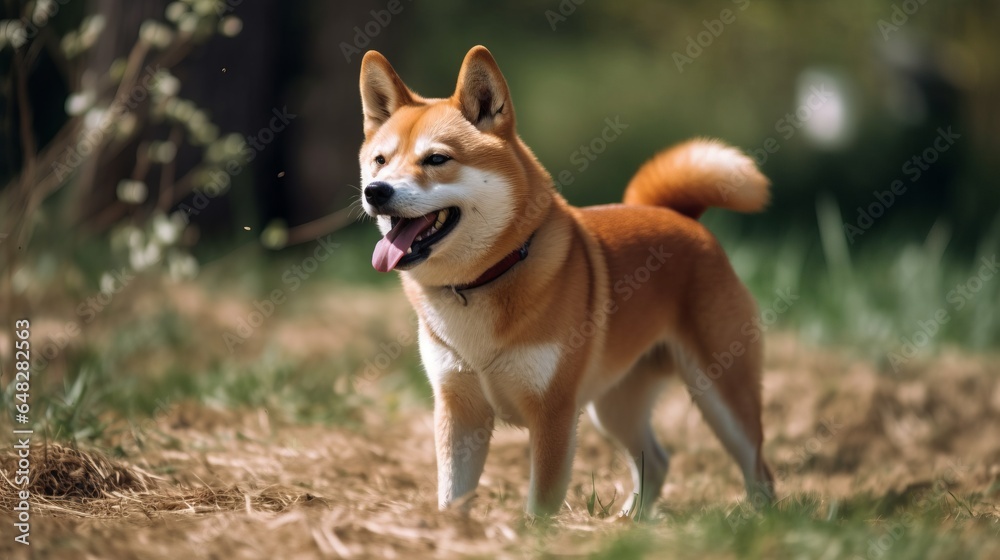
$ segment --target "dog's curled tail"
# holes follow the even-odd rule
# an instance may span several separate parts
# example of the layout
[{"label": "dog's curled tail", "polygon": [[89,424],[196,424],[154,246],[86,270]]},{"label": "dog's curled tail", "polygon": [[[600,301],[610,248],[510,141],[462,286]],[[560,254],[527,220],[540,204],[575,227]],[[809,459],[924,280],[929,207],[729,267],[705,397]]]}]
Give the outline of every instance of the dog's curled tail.
[{"label": "dog's curled tail", "polygon": [[643,165],[627,186],[623,203],[667,207],[697,220],[708,207],[719,207],[742,212],[757,212],[765,207],[769,199],[769,181],[757,168],[753,160],[738,150],[717,140],[694,139],[661,151]]}]

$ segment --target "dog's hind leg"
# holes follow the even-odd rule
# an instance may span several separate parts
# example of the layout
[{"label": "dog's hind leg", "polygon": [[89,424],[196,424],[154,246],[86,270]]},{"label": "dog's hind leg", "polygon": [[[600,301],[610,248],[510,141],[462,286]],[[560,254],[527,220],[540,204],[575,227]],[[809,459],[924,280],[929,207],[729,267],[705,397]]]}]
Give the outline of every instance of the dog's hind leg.
[{"label": "dog's hind leg", "polygon": [[740,284],[733,284],[730,290],[709,294],[701,301],[695,296],[698,312],[692,315],[692,329],[687,343],[676,345],[679,370],[691,395],[708,423],[743,472],[748,497],[755,506],[774,501],[774,478],[762,455],[763,431],[761,421],[762,408],[761,379],[763,352],[760,332],[746,329],[756,314],[756,307],[748,291]]},{"label": "dog's hind leg", "polygon": [[[640,360],[618,384],[588,406],[589,415],[599,431],[619,446],[620,450],[626,455],[632,476],[633,493],[624,506],[623,512],[631,513],[641,504],[643,512],[649,513],[660,494],[669,466],[669,456],[657,440],[651,425],[651,415],[656,399],[667,377],[666,371],[670,366],[670,359],[664,348],[657,348]],[[641,502],[637,502],[636,495],[641,496]]]}]

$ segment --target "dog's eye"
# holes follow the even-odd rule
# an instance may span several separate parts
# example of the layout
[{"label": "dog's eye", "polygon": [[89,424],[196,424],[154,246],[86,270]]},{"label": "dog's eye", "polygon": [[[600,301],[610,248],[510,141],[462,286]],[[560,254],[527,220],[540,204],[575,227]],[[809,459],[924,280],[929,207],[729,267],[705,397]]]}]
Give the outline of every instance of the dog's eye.
[{"label": "dog's eye", "polygon": [[448,156],[441,154],[432,154],[423,160],[423,165],[437,166],[445,163],[453,159]]},{"label": "dog's eye", "polygon": [[386,162],[385,157],[381,155],[377,155],[374,160],[378,165],[384,165]]}]

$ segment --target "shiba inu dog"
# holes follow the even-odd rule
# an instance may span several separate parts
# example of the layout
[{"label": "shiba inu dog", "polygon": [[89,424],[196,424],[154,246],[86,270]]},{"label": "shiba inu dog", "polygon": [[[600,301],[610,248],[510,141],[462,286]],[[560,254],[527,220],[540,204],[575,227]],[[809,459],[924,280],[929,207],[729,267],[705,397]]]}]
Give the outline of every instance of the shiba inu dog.
[{"label": "shiba inu dog", "polygon": [[433,390],[439,507],[445,509],[476,490],[486,459],[490,434],[497,419],[529,428],[531,467],[527,512],[542,515],[558,512],[567,494],[579,414],[585,407],[597,427],[630,457],[634,489],[647,507],[659,496],[668,468],[668,456],[656,439],[650,420],[658,390],[671,372],[678,371],[710,426],[737,463],[753,497],[773,498],[773,477],[762,455],[761,396],[762,346],[758,334],[747,329],[757,314],[755,302],[734,272],[717,240],[696,220],[710,205],[745,212],[759,211],[767,204],[769,183],[747,156],[716,141],[694,140],[658,154],[640,169],[625,190],[624,203],[575,209],[556,191],[551,177],[516,133],[514,107],[506,81],[489,50],[479,45],[466,54],[453,95],[440,99],[424,98],[407,88],[383,55],[370,50],[362,61],[360,81],[365,137],[360,153],[363,206],[384,235],[373,250],[372,265],[381,272],[399,271],[405,293],[419,316],[419,350]]}]

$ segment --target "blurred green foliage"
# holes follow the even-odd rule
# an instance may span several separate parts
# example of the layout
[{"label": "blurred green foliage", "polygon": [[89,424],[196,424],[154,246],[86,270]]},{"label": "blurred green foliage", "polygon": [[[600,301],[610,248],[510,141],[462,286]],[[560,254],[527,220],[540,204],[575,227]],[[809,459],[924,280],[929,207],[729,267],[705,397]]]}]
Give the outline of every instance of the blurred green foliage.
[{"label": "blurred green foliage", "polygon": [[[1000,66],[993,60],[1000,49],[1000,4],[983,1],[814,2],[787,0],[720,0],[712,2],[593,1],[549,0],[543,2],[473,3],[445,0],[433,4],[403,0],[400,10],[371,34],[358,34],[384,15],[388,2],[374,1],[350,11],[315,1],[287,13],[300,24],[310,56],[323,56],[323,64],[299,64],[302,74],[288,79],[305,99],[317,84],[316,68],[330,65],[349,84],[350,96],[328,103],[355,126],[338,128],[337,135],[361,141],[361,118],[355,83],[361,56],[344,56],[344,48],[383,50],[408,85],[425,96],[445,96],[452,93],[460,61],[470,46],[483,43],[492,50],[511,87],[521,135],[560,184],[560,190],[575,205],[615,202],[637,167],[659,149],[693,136],[716,136],[751,153],[774,184],[772,205],[759,216],[711,210],[703,221],[723,242],[739,274],[752,287],[764,310],[774,290],[794,289],[800,298],[775,324],[796,329],[811,340],[847,342],[880,357],[943,307],[951,316],[929,345],[951,340],[976,348],[994,347],[1000,340],[1000,282],[989,279],[962,310],[947,295],[968,281],[1000,247],[1000,189],[997,184]],[[99,286],[104,271],[127,263],[136,247],[148,247],[157,236],[154,221],[125,216],[113,236],[81,237],[50,214],[36,221],[35,237],[25,259],[32,280],[14,279],[40,293],[55,289],[83,295]],[[258,230],[244,231],[244,222],[205,227],[199,236],[174,235],[203,265],[226,268],[228,281],[254,292],[268,288],[268,272],[304,257],[311,248],[309,243],[270,253],[259,249]],[[334,234],[342,247],[316,276],[344,282],[395,285],[395,276],[374,273],[368,263],[378,233],[367,218]],[[275,178],[246,172],[225,203],[243,221],[255,187]],[[87,14],[68,8],[52,21],[51,31],[72,38]],[[330,188],[343,191],[343,200],[356,200],[357,168],[350,167],[329,178]],[[174,3],[161,19],[179,26],[188,9],[206,11],[209,0]],[[246,28],[241,33],[291,33],[288,23]],[[610,122],[622,123],[613,141],[594,144]],[[936,149],[943,129],[959,136],[943,150]],[[38,120],[52,136],[52,123],[68,116],[54,114]],[[809,92],[833,88],[818,108]],[[338,33],[330,37],[323,18],[336,17]],[[9,169],[15,167],[19,150],[5,150]],[[53,196],[52,207],[68,206],[72,197]],[[0,67],[10,72],[9,42]],[[316,118],[303,110],[296,126]],[[118,24],[112,14],[105,14],[106,27]],[[73,93],[52,87],[53,96]]]},{"label": "blurred green foliage", "polygon": [[[884,358],[939,310],[948,310],[950,319],[928,343],[932,348],[949,339],[981,350],[1000,344],[1000,282],[990,279],[961,310],[947,296],[977,274],[983,262],[1000,250],[1000,189],[996,180],[1000,147],[992,130],[1000,120],[1000,70],[993,53],[1000,52],[1000,5],[981,1],[829,2],[730,0],[711,2],[560,2],[440,3],[433,10],[407,5],[390,26],[404,37],[402,46],[387,45],[386,53],[406,83],[424,96],[450,96],[462,56],[475,43],[492,50],[511,87],[520,133],[575,205],[617,202],[627,181],[644,160],[663,147],[694,136],[716,136],[751,153],[773,183],[773,203],[763,215],[710,211],[703,220],[720,238],[764,308],[775,290],[793,288],[801,297],[776,324],[798,330],[810,340],[848,342],[867,354]],[[581,156],[606,126],[606,119],[618,119],[629,126],[599,154]],[[830,98],[816,105],[806,93],[827,83],[833,88]],[[379,36],[366,48],[381,49]],[[572,182],[558,179],[567,170]]]},{"label": "blurred green foliage", "polygon": [[[962,136],[952,153],[922,177],[872,231],[890,239],[861,239],[865,243],[884,243],[896,238],[921,239],[938,218],[956,225],[956,241],[968,250],[998,214],[1000,189],[989,189],[1000,150],[989,125],[999,118],[1000,68],[990,61],[1000,44],[993,30],[1000,19],[996,4],[974,1],[907,3],[767,1],[633,2],[518,2],[484,5],[453,1],[395,16],[408,43],[390,58],[406,82],[423,95],[450,95],[462,56],[471,45],[481,43],[491,48],[511,86],[520,132],[550,171],[573,170],[576,180],[563,191],[572,202],[582,205],[619,200],[623,186],[639,164],[660,148],[693,136],[716,136],[751,152],[773,137],[780,147],[761,166],[774,183],[774,203],[766,217],[736,218],[748,228],[779,234],[800,227],[817,236],[814,204],[818,193],[830,192],[853,222],[856,207],[872,202],[872,190],[886,190],[894,179],[908,179],[901,167],[932,144],[938,127],[951,127]],[[781,124],[803,104],[796,89],[816,73],[839,86],[845,132],[839,145],[828,147],[810,137],[805,129]],[[581,173],[571,154],[600,134],[605,118],[619,116],[630,128]],[[920,6],[903,21],[894,15],[894,7]],[[732,23],[721,23],[722,10],[732,11]],[[894,31],[879,25],[903,22]],[[678,67],[677,55],[691,59]],[[553,23],[545,12],[561,14]],[[369,48],[380,48],[376,37]]]}]

